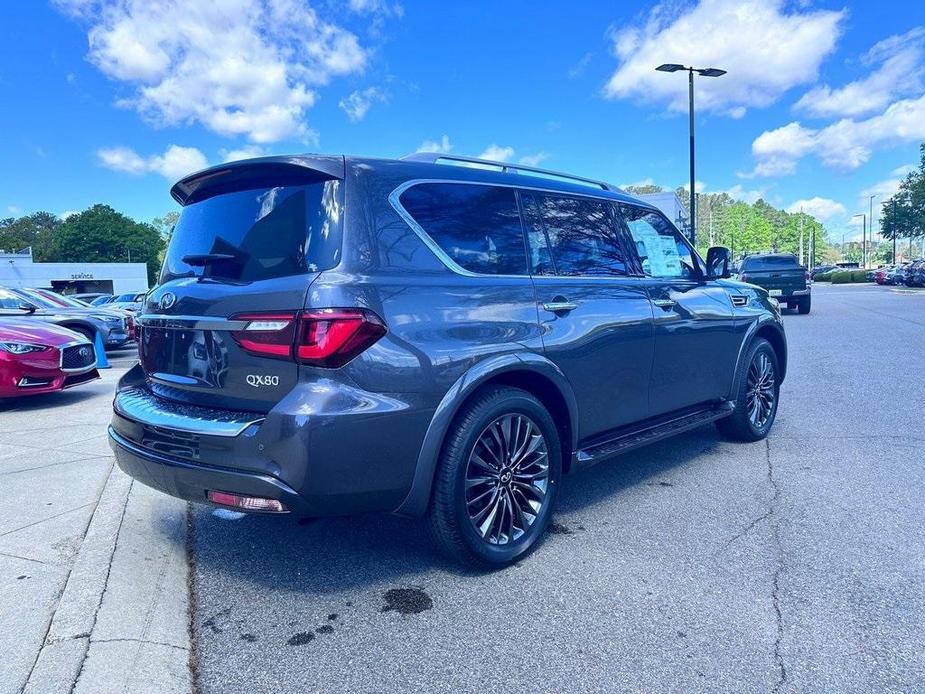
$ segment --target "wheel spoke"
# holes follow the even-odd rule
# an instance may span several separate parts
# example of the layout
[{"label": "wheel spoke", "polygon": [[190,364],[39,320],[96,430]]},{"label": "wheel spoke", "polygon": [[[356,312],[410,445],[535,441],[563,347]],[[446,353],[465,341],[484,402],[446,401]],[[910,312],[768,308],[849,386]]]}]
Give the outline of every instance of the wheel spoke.
[{"label": "wheel spoke", "polygon": [[546,500],[549,475],[549,458],[545,438],[535,423],[528,415],[510,413],[498,417],[487,426],[477,440],[470,454],[464,484],[467,512],[476,532],[488,543],[502,545],[519,540],[534,523]]}]

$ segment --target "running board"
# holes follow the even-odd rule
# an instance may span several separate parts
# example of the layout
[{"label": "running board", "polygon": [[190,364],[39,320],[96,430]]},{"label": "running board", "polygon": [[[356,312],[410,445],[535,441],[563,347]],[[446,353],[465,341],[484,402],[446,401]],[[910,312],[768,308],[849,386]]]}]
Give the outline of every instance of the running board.
[{"label": "running board", "polygon": [[726,401],[709,408],[702,409],[650,423],[629,430],[615,437],[579,450],[574,458],[577,466],[586,467],[609,458],[712,422],[727,416],[734,411],[734,403]]}]

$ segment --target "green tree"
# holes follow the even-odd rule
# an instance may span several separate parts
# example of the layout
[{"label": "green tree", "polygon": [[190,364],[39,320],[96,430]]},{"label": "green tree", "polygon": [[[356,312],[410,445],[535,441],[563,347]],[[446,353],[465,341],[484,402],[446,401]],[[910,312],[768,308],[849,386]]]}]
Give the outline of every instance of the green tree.
[{"label": "green tree", "polygon": [[48,260],[53,250],[53,240],[55,232],[62,222],[56,215],[44,211],[40,211],[17,219],[11,218],[0,220],[0,248],[11,252],[31,247],[35,261],[40,262]]},{"label": "green tree", "polygon": [[652,194],[664,192],[660,186],[653,184],[643,184],[641,185],[632,185],[625,187],[625,191],[630,194],[638,196],[641,195]]},{"label": "green tree", "polygon": [[57,229],[54,236],[53,259],[60,262],[141,262],[147,264],[149,281],[154,283],[159,266],[159,255],[164,246],[164,239],[152,224],[138,222],[104,204],[97,204],[88,209],[68,217]]},{"label": "green tree", "polygon": [[160,235],[164,242],[164,246],[159,254],[159,265],[163,263],[164,255],[166,248],[169,243],[174,228],[179,219],[180,213],[177,211],[171,211],[164,214],[163,217],[158,217],[152,220],[152,224]]}]

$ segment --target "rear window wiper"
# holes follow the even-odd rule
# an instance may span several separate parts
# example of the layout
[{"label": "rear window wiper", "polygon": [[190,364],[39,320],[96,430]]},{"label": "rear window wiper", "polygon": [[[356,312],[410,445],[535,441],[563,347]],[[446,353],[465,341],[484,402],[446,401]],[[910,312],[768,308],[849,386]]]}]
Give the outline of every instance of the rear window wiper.
[{"label": "rear window wiper", "polygon": [[230,254],[218,253],[206,253],[204,254],[192,254],[186,255],[181,258],[182,262],[191,266],[205,266],[213,262],[228,260],[235,260],[236,256]]}]

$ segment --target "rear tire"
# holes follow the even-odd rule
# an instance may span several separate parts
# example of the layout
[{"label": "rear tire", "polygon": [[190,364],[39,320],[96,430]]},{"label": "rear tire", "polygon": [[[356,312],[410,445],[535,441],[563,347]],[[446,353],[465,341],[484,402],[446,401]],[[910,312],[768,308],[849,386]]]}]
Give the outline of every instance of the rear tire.
[{"label": "rear tire", "polygon": [[801,299],[798,305],[798,310],[799,314],[805,315],[810,313],[811,307],[811,295]]},{"label": "rear tire", "polygon": [[562,470],[560,441],[555,423],[546,409],[531,393],[512,387],[491,387],[478,394],[462,408],[448,431],[438,465],[428,517],[431,534],[436,546],[451,559],[462,564],[489,567],[502,567],[524,558],[541,542],[548,526],[555,503]]},{"label": "rear tire", "polygon": [[717,427],[722,435],[732,440],[750,442],[761,440],[767,436],[775,420],[779,398],[779,373],[776,355],[770,343],[761,337],[752,343],[740,365],[736,378],[738,385],[735,400],[735,409],[733,414],[716,422]]}]

